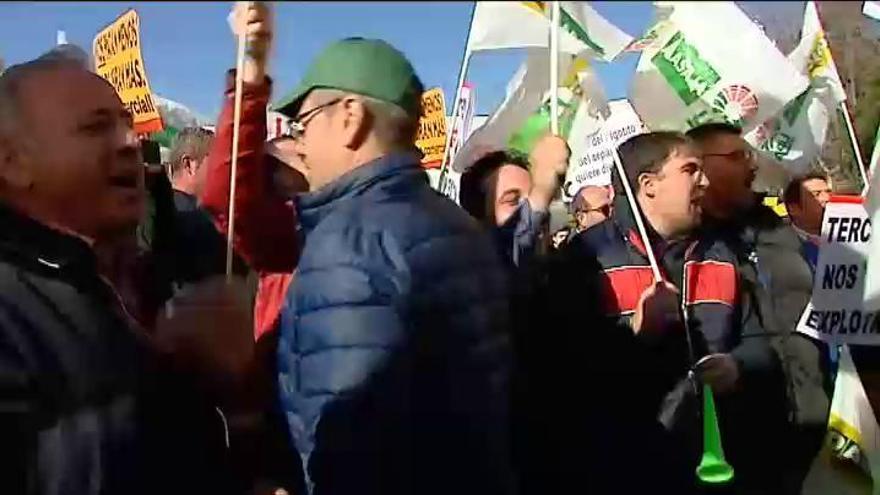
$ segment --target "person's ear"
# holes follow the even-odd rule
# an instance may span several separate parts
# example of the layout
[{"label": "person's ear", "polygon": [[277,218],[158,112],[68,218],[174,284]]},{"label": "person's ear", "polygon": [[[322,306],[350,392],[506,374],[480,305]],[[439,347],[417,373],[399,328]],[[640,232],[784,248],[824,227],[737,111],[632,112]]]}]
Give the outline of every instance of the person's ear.
[{"label": "person's ear", "polygon": [[183,154],[180,159],[183,170],[186,176],[194,176],[196,172],[195,161],[188,154]]},{"label": "person's ear", "polygon": [[26,158],[20,149],[12,143],[11,139],[0,136],[0,181],[12,189],[23,190],[33,189],[34,179],[32,172],[32,167],[28,166]]},{"label": "person's ear", "polygon": [[655,197],[656,193],[656,189],[657,183],[656,178],[656,174],[650,173],[643,173],[638,176],[637,180],[638,186],[639,191],[643,192],[646,196],[651,198]]},{"label": "person's ear", "polygon": [[367,138],[373,119],[372,115],[367,111],[364,103],[361,99],[354,97],[346,97],[337,105],[341,114],[341,130],[340,134],[346,147],[350,149],[358,149]]}]

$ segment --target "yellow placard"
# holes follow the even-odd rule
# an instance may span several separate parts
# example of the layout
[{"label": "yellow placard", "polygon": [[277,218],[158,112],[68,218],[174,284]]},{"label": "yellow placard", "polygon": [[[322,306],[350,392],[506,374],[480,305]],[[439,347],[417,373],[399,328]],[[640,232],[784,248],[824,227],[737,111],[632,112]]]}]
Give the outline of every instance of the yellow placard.
[{"label": "yellow placard", "polygon": [[115,21],[97,34],[93,42],[93,56],[97,73],[114,87],[123,103],[133,116],[135,131],[139,133],[159,132],[163,129],[161,118],[152,96],[141,51],[141,41],[139,27],[139,17],[136,11],[130,10],[123,14]]},{"label": "yellow placard", "polygon": [[441,164],[446,143],[447,131],[446,113],[444,95],[441,88],[432,88],[422,93],[422,112],[419,122],[419,131],[417,136],[416,145],[423,153],[422,164],[424,168],[438,168]]}]

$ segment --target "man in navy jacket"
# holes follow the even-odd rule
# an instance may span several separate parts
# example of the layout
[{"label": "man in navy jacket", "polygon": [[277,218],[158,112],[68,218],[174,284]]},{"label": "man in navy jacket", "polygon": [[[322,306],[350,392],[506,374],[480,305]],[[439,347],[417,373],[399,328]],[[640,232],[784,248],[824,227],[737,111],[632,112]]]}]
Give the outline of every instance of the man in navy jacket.
[{"label": "man in navy jacket", "polygon": [[311,191],[296,200],[305,243],[294,282],[282,313],[278,358],[280,395],[291,437],[300,455],[310,493],[404,494],[498,494],[510,492],[507,407],[507,283],[490,240],[464,211],[430,188],[414,145],[423,86],[405,56],[383,41],[352,38],[332,43],[315,60],[298,88],[276,107],[293,119],[293,128]]}]

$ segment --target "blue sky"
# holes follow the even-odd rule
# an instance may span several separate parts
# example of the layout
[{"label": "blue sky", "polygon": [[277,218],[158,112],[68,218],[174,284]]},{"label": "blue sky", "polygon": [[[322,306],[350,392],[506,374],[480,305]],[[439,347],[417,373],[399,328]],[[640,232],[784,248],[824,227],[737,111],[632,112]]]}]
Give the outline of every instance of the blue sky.
[{"label": "blue sky", "polygon": [[[0,7],[0,55],[8,65],[34,58],[53,46],[57,29],[66,30],[68,41],[89,51],[94,35],[128,8],[134,7],[141,16],[142,48],[151,87],[155,93],[182,103],[212,120],[219,111],[224,70],[234,65],[235,45],[226,21],[232,2],[31,2],[1,2]],[[410,58],[427,87],[442,86],[451,103],[466,37],[473,2],[281,2],[276,4],[276,42],[270,71],[275,79],[275,98],[293,87],[314,55],[330,41],[349,36],[380,37],[398,47]],[[512,51],[478,53],[472,60],[468,78],[476,87],[478,113],[489,113],[502,98],[508,80],[522,59],[522,52]],[[639,36],[653,19],[653,8],[649,2],[591,2],[596,10],[631,35]],[[610,98],[624,97],[638,57],[627,53],[612,64],[597,64],[597,70]]]},{"label": "blue sky", "polygon": [[[136,8],[141,18],[142,48],[151,87],[156,94],[181,102],[212,120],[219,109],[224,70],[234,65],[235,46],[226,21],[232,2],[85,2],[67,3],[59,2],[7,3],[0,3],[0,55],[8,65],[35,58],[53,46],[57,30],[66,30],[68,41],[89,51],[94,35],[129,7]],[[276,4],[276,42],[270,71],[275,79],[275,98],[293,87],[314,55],[330,41],[347,36],[382,37],[402,50],[412,61],[427,87],[442,86],[450,103],[454,92],[473,2],[281,2]],[[505,85],[523,57],[517,50],[476,54],[467,78],[476,86],[479,113],[489,113],[503,96]],[[594,8],[631,35],[639,35],[652,21],[652,6],[646,2],[593,2]],[[597,67],[609,97],[623,97],[637,58],[629,54],[618,62]]]}]

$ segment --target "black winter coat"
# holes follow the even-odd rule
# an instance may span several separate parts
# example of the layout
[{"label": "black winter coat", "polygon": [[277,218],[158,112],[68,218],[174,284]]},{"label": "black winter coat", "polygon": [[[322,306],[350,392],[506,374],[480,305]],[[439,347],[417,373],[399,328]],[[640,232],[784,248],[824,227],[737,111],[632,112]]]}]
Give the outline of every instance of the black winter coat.
[{"label": "black winter coat", "polygon": [[82,495],[176,493],[226,493],[233,487],[222,478],[223,432],[219,417],[208,404],[198,404],[198,397],[152,353],[109,285],[98,275],[93,252],[83,240],[59,233],[0,205],[0,494]]}]

